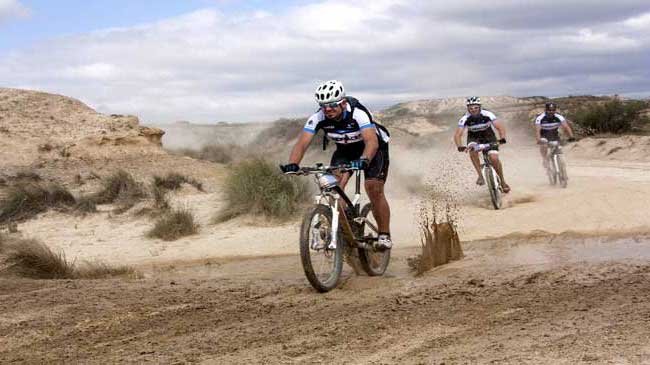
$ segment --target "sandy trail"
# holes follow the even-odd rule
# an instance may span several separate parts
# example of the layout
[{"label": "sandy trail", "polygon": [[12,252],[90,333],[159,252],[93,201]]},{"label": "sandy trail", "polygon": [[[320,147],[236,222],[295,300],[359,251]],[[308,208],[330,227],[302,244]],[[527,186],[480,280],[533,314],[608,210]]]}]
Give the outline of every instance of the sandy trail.
[{"label": "sandy trail", "polygon": [[[486,189],[473,184],[475,179],[465,155],[452,153],[431,155],[428,160],[418,161],[421,170],[428,176],[429,184],[451,186],[458,206],[461,240],[465,241],[506,236],[512,234],[577,232],[589,235],[650,232],[650,225],[644,212],[650,204],[650,162],[619,162],[577,159],[567,154],[570,181],[567,190],[550,186],[533,147],[503,148],[502,157],[513,192],[505,197],[503,210],[496,211],[492,209]],[[202,226],[200,234],[171,242],[147,239],[144,235],[153,223],[148,219],[133,217],[129,215],[113,216],[106,212],[83,218],[55,213],[46,213],[37,220],[27,222],[20,226],[22,230],[65,252],[69,258],[79,260],[100,259],[111,263],[148,264],[222,257],[296,254],[300,221],[277,224],[256,219],[244,218],[217,225],[209,223],[215,211],[222,203],[219,190],[208,194],[185,191],[175,195],[173,199],[176,205],[190,206]],[[393,215],[392,225],[394,240],[399,247],[419,247],[418,216],[421,199],[405,192],[401,185],[404,180],[396,169],[388,184],[389,194]],[[400,166],[404,170],[412,169],[405,160]],[[445,163],[447,171],[440,171],[441,160]]]}]

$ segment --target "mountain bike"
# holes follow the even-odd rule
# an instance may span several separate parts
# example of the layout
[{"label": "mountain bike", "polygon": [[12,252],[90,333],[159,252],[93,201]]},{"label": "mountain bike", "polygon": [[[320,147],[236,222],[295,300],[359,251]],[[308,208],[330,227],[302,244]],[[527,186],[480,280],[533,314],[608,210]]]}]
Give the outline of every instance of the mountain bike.
[{"label": "mountain bike", "polygon": [[[361,171],[348,165],[328,166],[318,164],[309,167],[301,167],[298,172],[286,173],[293,175],[313,175],[321,191],[314,197],[314,205],[305,215],[301,225],[300,236],[300,250],[301,260],[305,275],[312,286],[319,292],[326,292],[335,288],[339,283],[344,259],[357,271],[354,263],[358,262],[363,270],[370,276],[384,275],[390,259],[390,250],[379,250],[375,248],[379,233],[376,221],[372,213],[372,205],[368,203],[361,207]],[[355,176],[355,193],[352,201],[340,186],[334,172],[352,172]]]},{"label": "mountain bike", "polygon": [[492,165],[488,154],[489,150],[498,146],[498,143],[488,143],[484,144],[471,144],[466,147],[477,152],[482,152],[482,162],[481,167],[483,176],[489,191],[493,207],[497,210],[501,208],[502,202],[501,194],[502,190],[501,182],[496,170]]},{"label": "mountain bike", "polygon": [[547,174],[551,185],[559,184],[562,188],[566,188],[568,183],[568,176],[566,171],[566,167],[561,146],[559,141],[543,141],[540,143],[548,145],[547,164]]}]

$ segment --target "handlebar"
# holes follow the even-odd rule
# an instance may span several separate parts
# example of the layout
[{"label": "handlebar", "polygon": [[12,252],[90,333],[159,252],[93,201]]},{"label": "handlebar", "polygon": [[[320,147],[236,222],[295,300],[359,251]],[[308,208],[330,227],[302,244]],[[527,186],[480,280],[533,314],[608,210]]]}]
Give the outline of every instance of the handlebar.
[{"label": "handlebar", "polygon": [[351,171],[356,171],[360,169],[354,168],[349,164],[344,164],[328,166],[320,164],[318,164],[311,166],[306,166],[300,167],[299,171],[295,172],[288,172],[284,174],[291,175],[304,175],[322,173],[330,173],[336,171],[344,171],[342,172]]},{"label": "handlebar", "polygon": [[495,142],[491,143],[479,144],[472,144],[466,147],[469,148],[467,149],[473,150],[478,152],[492,148],[495,148],[499,146],[499,143]]}]

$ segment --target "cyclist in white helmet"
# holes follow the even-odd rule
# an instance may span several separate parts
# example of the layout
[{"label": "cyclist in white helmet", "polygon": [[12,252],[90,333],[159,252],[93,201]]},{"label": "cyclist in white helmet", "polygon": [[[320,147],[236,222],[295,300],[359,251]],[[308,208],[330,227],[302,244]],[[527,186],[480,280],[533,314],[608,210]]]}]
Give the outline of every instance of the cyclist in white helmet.
[{"label": "cyclist in white helmet", "polygon": [[[495,143],[497,140],[494,129],[498,131],[500,139],[498,140],[499,144],[506,144],[506,133],[505,126],[497,120],[497,118],[492,112],[482,109],[480,97],[474,96],[466,99],[467,113],[459,120],[458,127],[454,135],[454,140],[459,152],[465,152],[469,151],[470,158],[478,176],[476,183],[483,186],[485,182],[482,175],[478,152],[467,147],[477,144]],[[511,190],[504,177],[502,164],[499,159],[498,150],[498,145],[488,151],[488,155],[500,178],[503,192],[507,194]],[[462,138],[463,134],[466,129],[468,130],[467,137],[467,146],[462,144]]]},{"label": "cyclist in white helmet", "polygon": [[[280,167],[284,173],[298,171],[300,163],[314,135],[320,130],[324,130],[328,139],[334,141],[337,147],[331,159],[331,165],[348,164],[364,170],[365,179],[364,186],[372,205],[372,212],[377,221],[379,232],[377,244],[377,249],[390,249],[393,245],[390,234],[390,209],[384,193],[384,187],[387,177],[389,164],[388,143],[390,138],[387,129],[373,121],[371,113],[356,99],[350,96],[346,96],[345,90],[340,81],[331,80],[319,85],[315,93],[315,98],[321,108],[308,119],[289,157],[289,163]],[[340,185],[344,188],[352,174],[347,173],[338,175]]]}]

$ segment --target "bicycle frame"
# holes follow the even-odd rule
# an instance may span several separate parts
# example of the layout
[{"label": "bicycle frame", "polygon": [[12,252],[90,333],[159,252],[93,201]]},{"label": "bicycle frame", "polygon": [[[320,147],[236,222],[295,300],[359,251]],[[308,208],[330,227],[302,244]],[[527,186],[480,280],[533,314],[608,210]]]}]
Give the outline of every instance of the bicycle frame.
[{"label": "bicycle frame", "polygon": [[[489,155],[489,149],[495,145],[498,145],[495,143],[487,143],[485,144],[476,144],[469,148],[477,152],[482,152],[482,160],[483,160],[481,165],[482,169],[489,168],[491,172],[495,175],[495,180],[500,190],[501,182],[495,168],[492,165],[490,161]],[[487,179],[487,176],[483,177]]]},{"label": "bicycle frame", "polygon": [[[361,189],[361,176],[360,171],[356,169],[352,169],[345,165],[337,166],[325,166],[318,164],[313,168],[304,168],[299,172],[294,174],[313,174],[321,192],[314,197],[314,204],[321,204],[329,206],[332,212],[332,232],[337,232],[340,225],[346,240],[351,243],[355,243],[358,248],[366,248],[370,240],[376,240],[368,237],[356,237],[353,229],[346,213],[340,202],[343,200],[350,211],[352,220],[358,224],[366,224],[373,232],[378,233],[378,229],[366,217],[359,217],[360,211]],[[330,173],[337,170],[347,172],[352,172],[355,176],[355,192],[352,201],[338,183],[335,184],[331,181],[326,181],[330,184],[325,184],[323,178],[330,179],[334,176]],[[338,235],[334,234],[328,248],[331,249],[335,248],[338,243]]]}]

